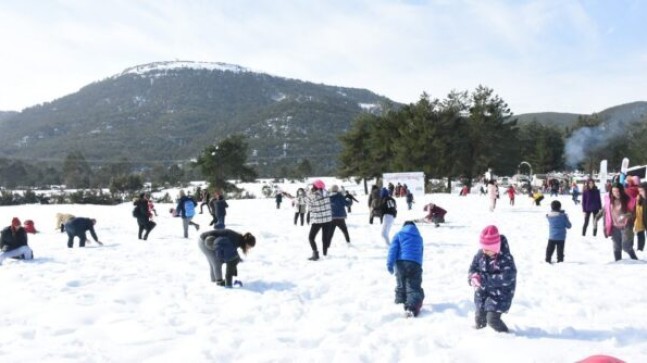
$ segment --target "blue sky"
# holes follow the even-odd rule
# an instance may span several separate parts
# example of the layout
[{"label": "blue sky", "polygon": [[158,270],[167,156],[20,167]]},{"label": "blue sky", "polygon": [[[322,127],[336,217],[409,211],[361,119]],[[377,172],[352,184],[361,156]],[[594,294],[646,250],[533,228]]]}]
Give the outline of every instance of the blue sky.
[{"label": "blue sky", "polygon": [[97,1],[68,0],[50,1],[3,1],[0,11],[0,110],[18,110],[72,93],[89,83],[106,78],[134,65],[170,60],[187,60],[231,63],[275,75],[334,85],[366,88],[401,102],[416,102],[423,91],[441,99],[452,90],[471,90],[480,84],[493,88],[509,105],[515,114],[544,111],[593,113],[618,104],[647,99],[647,1],[633,0],[580,1],[570,0],[507,1],[483,0],[430,0],[426,1],[346,0],[317,1],[313,0],[240,0],[232,1],[162,0],[152,1],[111,0]]}]

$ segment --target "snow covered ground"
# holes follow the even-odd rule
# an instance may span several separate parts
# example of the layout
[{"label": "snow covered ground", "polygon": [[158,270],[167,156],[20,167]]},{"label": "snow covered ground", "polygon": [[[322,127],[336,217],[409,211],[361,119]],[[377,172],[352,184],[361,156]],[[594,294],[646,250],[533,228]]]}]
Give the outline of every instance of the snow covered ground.
[{"label": "snow covered ground", "polygon": [[[420,225],[425,242],[423,285],[427,296],[419,318],[404,319],[401,305],[393,305],[394,278],[385,270],[386,247],[380,236],[380,224],[369,225],[365,195],[347,219],[353,247],[347,247],[339,230],[335,234],[329,257],[315,263],[307,260],[311,253],[307,240],[308,226],[295,226],[288,199],[278,211],[273,199],[229,200],[227,227],[242,232],[253,232],[258,243],[238,269],[244,288],[227,290],[211,283],[206,259],[197,247],[198,232],[191,230],[189,239],[182,238],[181,221],[167,213],[171,205],[157,205],[158,225],[147,241],[139,241],[130,203],[116,206],[67,205],[26,205],[0,208],[0,224],[9,225],[12,217],[34,220],[41,233],[28,237],[37,259],[30,262],[7,260],[0,268],[0,362],[485,362],[571,362],[595,354],[610,354],[631,362],[642,362],[647,356],[647,318],[645,293],[646,255],[639,251],[640,261],[613,262],[611,241],[601,237],[581,236],[582,215],[567,195],[560,198],[574,225],[567,238],[565,263],[551,266],[543,261],[547,238],[546,214],[551,197],[537,208],[523,195],[512,208],[504,195],[494,213],[488,211],[486,198],[475,195],[460,197],[453,195],[427,195],[408,212],[403,199],[398,199],[399,212],[392,236],[406,219],[423,217],[422,206],[430,200],[449,210],[446,226]],[[500,335],[489,329],[473,330],[472,290],[466,283],[466,272],[477,248],[480,229],[493,222],[508,239],[518,268],[518,287],[510,313],[502,317],[513,332]],[[53,229],[55,212],[98,218],[96,229],[104,247],[91,243],[84,248],[67,249],[65,235]],[[206,231],[210,219],[206,212],[195,219]],[[293,194],[298,185],[289,185],[285,189]]]}]

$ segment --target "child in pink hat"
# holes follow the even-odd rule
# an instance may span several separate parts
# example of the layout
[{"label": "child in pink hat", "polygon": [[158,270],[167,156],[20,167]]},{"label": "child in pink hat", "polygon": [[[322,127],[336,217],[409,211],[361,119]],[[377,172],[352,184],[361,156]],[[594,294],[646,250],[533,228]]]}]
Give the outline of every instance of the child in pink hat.
[{"label": "child in pink hat", "polygon": [[501,314],[509,311],[516,287],[516,268],[506,237],[500,234],[496,226],[491,225],[484,228],[480,234],[479,243],[481,247],[474,257],[468,272],[468,282],[474,289],[475,315],[476,329],[481,329],[487,325],[499,332],[508,332],[507,326],[501,319]]}]

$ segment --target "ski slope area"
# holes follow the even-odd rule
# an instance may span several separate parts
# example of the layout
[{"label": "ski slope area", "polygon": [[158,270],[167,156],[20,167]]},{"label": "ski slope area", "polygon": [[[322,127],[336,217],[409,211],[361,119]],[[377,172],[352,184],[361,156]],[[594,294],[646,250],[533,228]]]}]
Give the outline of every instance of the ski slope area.
[{"label": "ski slope area", "polygon": [[[548,231],[546,217],[551,197],[538,208],[526,197],[520,195],[512,208],[503,194],[495,211],[489,212],[486,197],[442,195],[427,195],[408,211],[403,198],[397,198],[399,212],[391,236],[408,220],[423,217],[422,207],[431,200],[448,210],[447,223],[438,228],[427,224],[419,225],[425,243],[422,285],[427,295],[419,318],[404,319],[402,306],[393,304],[395,280],[386,270],[387,247],[380,236],[381,224],[368,224],[367,198],[360,196],[347,220],[352,243],[349,248],[337,229],[327,258],[314,262],[306,260],[312,254],[307,239],[309,226],[295,226],[288,198],[277,211],[274,199],[229,200],[227,227],[237,231],[254,233],[258,243],[238,268],[243,288],[225,289],[210,282],[208,262],[197,246],[198,232],[191,228],[189,240],[182,237],[181,220],[169,215],[170,204],[157,204],[157,225],[146,242],[137,239],[137,226],[130,203],[116,206],[67,205],[31,205],[0,207],[0,225],[8,227],[12,218],[33,219],[41,233],[28,236],[36,258],[31,262],[8,260],[0,267],[0,362],[454,362],[572,362],[594,354],[609,354],[630,362],[641,362],[647,355],[647,314],[645,310],[645,252],[637,252],[640,260],[613,262],[612,242],[601,236],[581,235],[583,215],[567,196],[558,197],[574,224],[566,239],[565,263],[549,265],[544,260]],[[510,312],[502,317],[513,332],[501,335],[489,329],[473,330],[473,290],[467,283],[467,269],[478,248],[478,234],[487,224],[495,224],[507,238],[518,269],[517,288]],[[84,248],[66,248],[67,236],[54,229],[54,216],[58,211],[97,219],[96,230],[103,247],[91,242]],[[206,210],[194,219],[206,231],[210,218]],[[284,189],[292,194],[299,185],[287,185]]]}]

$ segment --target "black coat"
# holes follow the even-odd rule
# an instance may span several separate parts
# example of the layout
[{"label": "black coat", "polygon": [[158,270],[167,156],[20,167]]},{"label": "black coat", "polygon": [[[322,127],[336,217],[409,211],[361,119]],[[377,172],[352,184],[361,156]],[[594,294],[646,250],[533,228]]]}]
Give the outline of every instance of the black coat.
[{"label": "black coat", "polygon": [[134,215],[139,223],[137,224],[143,225],[147,224],[150,219],[148,204],[147,200],[141,198],[136,200],[133,204],[135,207],[134,211]]},{"label": "black coat", "polygon": [[23,227],[19,227],[14,233],[11,226],[10,226],[3,229],[0,233],[0,245],[3,252],[14,250],[23,246],[27,246],[27,235],[25,230]]},{"label": "black coat", "polygon": [[65,225],[65,230],[69,235],[81,237],[81,236],[85,236],[86,231],[89,231],[92,237],[96,241],[98,241],[98,238],[94,229],[92,221],[90,218],[77,217],[69,220]]}]

